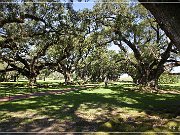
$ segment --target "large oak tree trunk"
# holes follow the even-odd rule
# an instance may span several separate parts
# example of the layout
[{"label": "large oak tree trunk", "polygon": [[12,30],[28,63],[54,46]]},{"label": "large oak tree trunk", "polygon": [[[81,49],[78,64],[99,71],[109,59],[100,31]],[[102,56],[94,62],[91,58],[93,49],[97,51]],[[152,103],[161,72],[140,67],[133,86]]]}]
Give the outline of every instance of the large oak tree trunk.
[{"label": "large oak tree trunk", "polygon": [[71,73],[70,72],[66,70],[63,74],[64,75],[65,83],[66,84],[70,84],[72,79],[71,77]]},{"label": "large oak tree trunk", "polygon": [[13,77],[13,81],[16,82],[17,80],[17,76],[15,74]]},{"label": "large oak tree trunk", "polygon": [[30,91],[32,94],[33,90],[33,86],[37,83],[36,78],[36,76],[29,76],[28,80],[29,78],[29,85]]},{"label": "large oak tree trunk", "polygon": [[37,83],[36,78],[38,74],[37,75],[37,71],[36,73],[33,66],[32,66],[28,77],[29,81],[29,86],[31,87],[35,85]]},{"label": "large oak tree trunk", "polygon": [[0,82],[4,82],[5,80],[5,73],[0,73]]},{"label": "large oak tree trunk", "polygon": [[158,81],[160,76],[164,71],[164,69],[162,65],[161,68],[151,69],[144,69],[140,72],[134,77],[133,76],[133,80],[136,84],[140,84],[146,86],[156,89],[158,88]]},{"label": "large oak tree trunk", "polygon": [[137,83],[142,85],[151,87],[157,89],[158,85],[158,81],[159,77],[157,76],[155,76],[151,74],[147,75],[142,75],[142,77],[137,79],[136,81]]},{"label": "large oak tree trunk", "polygon": [[[152,3],[155,2],[159,2],[158,0],[139,0],[145,8],[149,10],[153,15],[157,21],[161,28],[162,29],[164,30],[166,34],[173,42],[180,52],[180,14],[179,16],[180,10],[180,4],[176,3]],[[172,2],[171,0],[164,0],[160,2]],[[180,2],[177,0],[172,1],[175,2]],[[142,3],[144,2],[152,2],[150,3]]]},{"label": "large oak tree trunk", "polygon": [[29,86],[31,86],[31,87],[35,85],[37,83],[36,76],[33,76],[29,77]]},{"label": "large oak tree trunk", "polygon": [[164,68],[164,64],[169,57],[170,55],[170,51],[168,50],[171,50],[172,45],[169,45],[167,49],[164,53],[164,55],[163,55],[161,60],[156,66],[156,67],[155,69],[153,65],[151,68],[148,66],[143,66],[142,68],[140,64],[138,68],[137,66],[137,73],[133,76],[132,74],[132,77],[134,81],[136,84],[140,84],[142,85],[151,87],[157,89],[158,85],[158,82],[159,78],[165,70]]}]

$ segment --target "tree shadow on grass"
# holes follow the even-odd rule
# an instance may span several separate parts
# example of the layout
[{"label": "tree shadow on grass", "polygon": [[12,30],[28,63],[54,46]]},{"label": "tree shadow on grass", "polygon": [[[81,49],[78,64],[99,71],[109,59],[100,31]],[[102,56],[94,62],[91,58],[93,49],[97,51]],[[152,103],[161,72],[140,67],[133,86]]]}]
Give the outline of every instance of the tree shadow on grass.
[{"label": "tree shadow on grass", "polygon": [[118,87],[111,87],[110,89],[119,93],[120,94],[114,94],[114,98],[118,98],[120,95],[128,99],[132,99],[138,103],[131,104],[130,107],[138,109],[142,111],[146,111],[148,113],[152,113],[163,116],[164,118],[163,114],[170,114],[166,116],[173,118],[176,117],[180,114],[180,104],[179,100],[180,98],[180,94],[164,94],[148,93],[144,93],[132,91],[131,89],[127,89],[121,86],[116,86]]},{"label": "tree shadow on grass", "polygon": [[[16,112],[20,111],[24,111],[24,112],[30,109],[32,110],[36,110],[37,115],[44,115],[54,120],[59,119],[57,120],[62,120],[66,121],[64,123],[58,122],[52,127],[52,130],[56,129],[56,131],[62,130],[60,131],[95,131],[95,127],[99,124],[95,121],[88,121],[82,118],[77,116],[75,112],[82,103],[88,101],[90,97],[86,94],[84,98],[82,99],[82,96],[78,97],[80,96],[72,94],[68,94],[66,95],[50,95],[45,97],[41,97],[29,99],[24,102],[21,100],[15,102],[11,102],[0,106],[0,111]],[[26,132],[27,126],[29,130],[29,131],[36,130],[36,133],[38,130],[34,129],[32,125],[34,125],[31,123],[35,123],[36,120],[34,120],[30,123],[24,123],[24,127],[22,124],[25,120],[17,117],[13,117],[13,118],[6,119],[6,121],[5,122],[1,122],[0,126],[0,130],[3,131],[13,131],[17,130],[18,131],[22,131],[22,130]],[[39,128],[39,131],[44,130],[45,127],[41,125],[35,125]],[[47,124],[47,128],[52,126]],[[62,128],[58,129],[61,126],[66,125]],[[18,126],[22,126],[20,130]],[[10,123],[14,123],[12,124],[9,126]],[[82,100],[85,98],[86,98],[86,100]]]},{"label": "tree shadow on grass", "polygon": [[9,115],[4,115],[2,116],[1,114],[0,130],[2,132],[38,132],[51,127],[53,125],[54,121],[54,120],[51,119],[46,117],[47,118],[42,118],[31,120],[30,118],[26,117],[23,118],[19,117],[12,117]]},{"label": "tree shadow on grass", "polygon": [[[112,92],[108,93],[91,93],[93,90],[80,91],[76,91],[65,94],[59,95],[50,95],[41,97],[37,97],[23,100],[19,100],[5,103],[0,105],[0,112],[6,112],[6,114],[3,114],[3,117],[7,117],[11,115],[7,113],[12,113],[25,112],[30,110],[34,110],[34,116],[32,117],[27,116],[26,119],[17,117],[4,118],[7,120],[0,122],[0,131],[26,131],[28,126],[28,131],[34,131],[38,132],[43,131],[57,131],[73,131],[71,132],[78,131],[78,132],[85,131],[97,131],[99,127],[110,120],[113,115],[113,111],[117,108],[129,108],[140,112],[143,111],[148,114],[170,119],[177,117],[179,113],[180,104],[179,101],[180,95],[161,95],[146,93],[138,93],[133,91],[129,91],[125,90],[123,86],[114,86],[107,88]],[[130,127],[139,127],[143,125],[143,123],[137,123],[127,120],[118,119],[118,124],[114,124],[113,125],[111,121],[111,126],[116,127],[115,130],[111,128],[107,131],[126,131],[129,129],[127,128],[134,129]],[[146,128],[142,129],[138,128],[133,128],[135,129],[131,131],[136,131],[138,129],[144,131],[153,127],[153,123],[148,126],[149,122],[145,122]],[[137,118],[135,119],[143,122],[146,118],[142,117],[143,118]],[[37,119],[36,116],[45,116],[48,118],[43,118]],[[40,124],[42,120],[46,124]],[[18,124],[12,125],[13,122]],[[119,114],[124,112],[116,112]],[[105,126],[107,130],[108,126]],[[49,119],[51,122],[48,123]],[[24,122],[29,120],[29,122]],[[20,125],[20,128],[17,127]]]}]

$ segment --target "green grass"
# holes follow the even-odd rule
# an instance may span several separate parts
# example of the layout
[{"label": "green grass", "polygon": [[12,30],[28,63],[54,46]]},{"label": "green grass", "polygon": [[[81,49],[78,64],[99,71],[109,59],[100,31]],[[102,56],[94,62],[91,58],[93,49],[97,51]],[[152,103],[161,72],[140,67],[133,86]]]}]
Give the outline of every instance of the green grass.
[{"label": "green grass", "polygon": [[180,81],[179,83],[171,84],[161,84],[160,87],[162,89],[169,90],[167,89],[172,90],[179,90],[180,92]]},{"label": "green grass", "polygon": [[51,95],[27,99],[19,100],[8,102],[0,103],[0,131],[37,131],[35,132],[44,131],[104,131],[117,131],[121,132],[130,131],[139,131],[143,132],[148,131],[179,131],[179,123],[178,123],[180,111],[180,101],[179,103],[180,95],[178,94],[166,94],[144,93],[132,91],[137,87],[130,83],[124,83],[122,84],[112,85],[107,88],[102,87],[96,88],[91,88],[59,95]]},{"label": "green grass", "polygon": [[66,88],[74,88],[74,87],[78,88],[80,86],[76,85],[63,85],[62,83],[56,82],[40,82],[42,81],[38,82],[39,87],[38,85],[38,87],[34,87],[32,88],[28,87],[27,81],[22,81],[20,82],[1,82],[0,85],[0,97],[11,96],[19,95],[23,94],[27,94],[37,92],[43,92],[51,90],[62,90]]}]

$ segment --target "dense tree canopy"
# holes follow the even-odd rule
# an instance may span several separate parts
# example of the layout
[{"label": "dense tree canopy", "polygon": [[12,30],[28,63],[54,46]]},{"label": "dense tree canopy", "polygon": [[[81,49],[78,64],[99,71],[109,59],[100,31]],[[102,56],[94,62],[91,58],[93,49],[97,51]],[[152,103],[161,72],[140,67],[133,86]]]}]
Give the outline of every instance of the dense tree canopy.
[{"label": "dense tree canopy", "polygon": [[103,14],[103,21],[102,25],[107,29],[108,25],[110,27],[109,32],[110,30],[110,35],[105,34],[106,38],[112,38],[113,44],[118,45],[124,55],[124,61],[120,61],[123,63],[127,73],[133,77],[135,83],[141,84],[145,85],[156,86],[159,77],[165,70],[165,66],[167,61],[176,61],[176,54],[178,53],[172,43],[168,41],[168,39],[165,34],[160,28],[158,24],[154,21],[153,17],[140,5],[133,5],[117,3],[111,4],[103,3],[96,6],[99,8],[99,12]]},{"label": "dense tree canopy", "polygon": [[[66,16],[63,16],[64,10],[63,6],[59,3],[27,3],[17,4],[12,3],[8,4],[3,4],[1,9],[3,14],[1,21],[1,39],[0,44],[1,50],[1,59],[8,63],[9,68],[7,68],[8,71],[12,70],[16,70],[34,82],[35,77],[40,73],[38,72],[46,66],[52,66],[53,63],[47,58],[46,53],[49,47],[59,42],[59,37],[66,34],[65,31],[67,27],[69,28],[66,23],[64,23]],[[3,11],[7,9],[7,12],[3,12]]]},{"label": "dense tree canopy", "polygon": [[[47,70],[57,71],[63,74],[66,83],[72,82],[72,74],[76,74],[76,78],[80,78],[84,80],[99,81],[103,81],[106,77],[112,80],[116,80],[122,73],[128,73],[133,79],[135,83],[155,87],[157,86],[159,78],[164,71],[173,67],[179,65],[178,57],[179,57],[177,49],[173,42],[168,39],[160,24],[156,23],[152,15],[140,4],[127,3],[123,3],[119,0],[115,0],[111,3],[103,3],[97,2],[93,9],[85,9],[81,11],[74,11],[71,1],[66,4],[50,2],[46,3],[29,3],[25,2],[17,3],[6,3],[1,5],[0,22],[0,55],[1,61],[5,62],[7,66],[3,69],[0,69],[0,73],[3,74],[9,71],[16,71],[29,79],[30,84],[32,85],[36,82],[36,78],[43,70],[45,75]],[[116,46],[121,50],[118,53],[113,51],[108,50],[108,46]]]}]

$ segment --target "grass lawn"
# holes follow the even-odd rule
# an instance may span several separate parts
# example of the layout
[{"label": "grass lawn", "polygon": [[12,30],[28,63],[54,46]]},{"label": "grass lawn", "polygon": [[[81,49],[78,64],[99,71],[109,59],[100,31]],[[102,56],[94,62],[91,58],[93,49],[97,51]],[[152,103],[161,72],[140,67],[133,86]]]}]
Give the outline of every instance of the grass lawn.
[{"label": "grass lawn", "polygon": [[56,79],[55,81],[51,80],[47,82],[42,81],[38,81],[38,85],[40,86],[31,88],[28,87],[28,83],[27,81],[13,82],[1,82],[0,85],[0,98],[2,97],[9,96],[13,96],[17,95],[28,94],[36,92],[43,92],[51,90],[62,90],[68,88],[77,88],[81,86],[75,85],[67,86],[62,83],[59,83]]},{"label": "grass lawn", "polygon": [[[153,93],[145,93],[134,91],[136,88],[133,84],[129,83],[118,83],[118,84],[109,86],[108,88],[101,87],[85,89],[64,94],[54,95],[50,95],[25,99],[18,100],[9,102],[0,102],[0,131],[3,132],[11,131],[38,132],[62,131],[71,132],[94,131],[111,132],[127,132],[125,131],[134,132],[170,132],[180,132],[180,94],[176,93],[161,93],[157,94]],[[161,85],[162,89],[169,89],[171,88],[176,91],[180,90],[180,85],[178,84],[173,86],[167,85]]]}]

